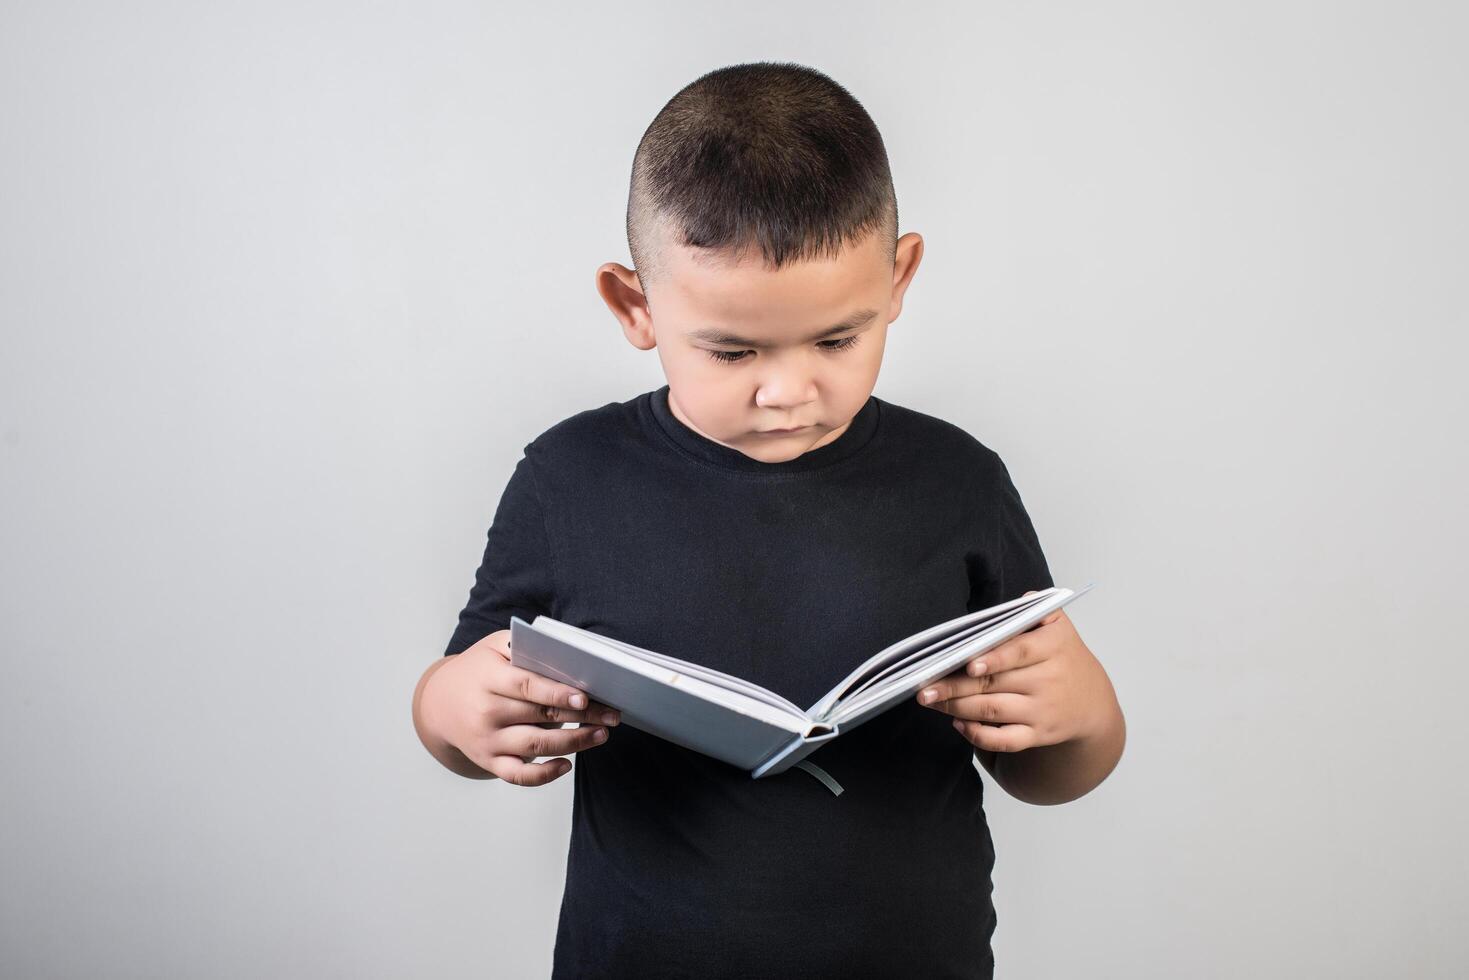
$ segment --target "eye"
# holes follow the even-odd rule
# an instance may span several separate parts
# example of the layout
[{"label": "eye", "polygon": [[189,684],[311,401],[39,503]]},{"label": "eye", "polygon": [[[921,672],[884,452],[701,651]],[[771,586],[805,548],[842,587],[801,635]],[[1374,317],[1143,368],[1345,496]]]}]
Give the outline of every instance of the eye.
[{"label": "eye", "polygon": [[[818,342],[818,347],[829,352],[837,352],[849,349],[859,341],[859,335],[852,335],[838,340]],[[706,352],[711,358],[722,363],[735,363],[745,360],[750,351],[742,351],[732,352],[711,350]]]}]

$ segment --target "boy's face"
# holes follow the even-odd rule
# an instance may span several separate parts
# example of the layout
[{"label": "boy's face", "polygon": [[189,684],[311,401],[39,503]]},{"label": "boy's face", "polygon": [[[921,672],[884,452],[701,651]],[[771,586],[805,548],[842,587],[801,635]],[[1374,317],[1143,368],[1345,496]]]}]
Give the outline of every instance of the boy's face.
[{"label": "boy's face", "polygon": [[644,296],[634,271],[613,262],[598,268],[597,287],[633,344],[642,350],[656,347],[669,385],[669,408],[680,421],[703,436],[764,462],[787,461],[838,438],[871,394],[879,372],[888,324],[899,315],[903,296],[922,255],[922,238],[913,232],[898,238],[896,260],[889,263],[878,236],[851,243],[837,258],[806,261],[771,272],[754,248],[738,264],[720,255],[664,242],[660,252],[663,274]]}]

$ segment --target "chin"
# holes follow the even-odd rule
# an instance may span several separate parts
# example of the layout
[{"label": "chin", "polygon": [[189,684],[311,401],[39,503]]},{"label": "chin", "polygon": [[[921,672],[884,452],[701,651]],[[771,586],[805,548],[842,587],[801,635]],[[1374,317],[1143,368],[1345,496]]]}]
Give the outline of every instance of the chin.
[{"label": "chin", "polygon": [[746,455],[761,462],[771,463],[788,461],[797,458],[805,452],[804,448],[795,450],[788,448],[778,448],[767,446],[755,446],[747,449],[742,447],[741,451]]}]

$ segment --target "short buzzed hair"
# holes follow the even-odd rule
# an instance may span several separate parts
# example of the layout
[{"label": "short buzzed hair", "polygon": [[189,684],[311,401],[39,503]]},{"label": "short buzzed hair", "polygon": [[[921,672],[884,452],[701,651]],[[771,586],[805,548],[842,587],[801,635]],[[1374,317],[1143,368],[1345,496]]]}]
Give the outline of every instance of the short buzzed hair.
[{"label": "short buzzed hair", "polygon": [[895,193],[884,142],[870,115],[847,90],[822,72],[799,64],[763,61],[729,66],[708,72],[684,87],[666,103],[643,134],[634,158],[627,210],[628,247],[644,291],[661,277],[658,249],[665,240],[725,254],[736,261],[751,247],[758,248],[767,266],[776,269],[797,261],[833,256],[848,244],[875,232],[885,236],[890,259],[895,258],[898,222]]}]

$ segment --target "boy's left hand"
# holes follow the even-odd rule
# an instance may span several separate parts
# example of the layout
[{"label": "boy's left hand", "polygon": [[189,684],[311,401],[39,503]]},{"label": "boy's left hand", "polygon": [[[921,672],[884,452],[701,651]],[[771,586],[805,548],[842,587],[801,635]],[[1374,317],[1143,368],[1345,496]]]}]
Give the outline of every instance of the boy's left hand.
[{"label": "boy's left hand", "polygon": [[1097,733],[1106,725],[1115,696],[1104,669],[1082,640],[1064,610],[1056,610],[1031,629],[972,659],[966,666],[918,691],[919,703],[955,717],[955,726],[974,747],[993,752],[1015,752],[1036,746],[1055,744]]}]

